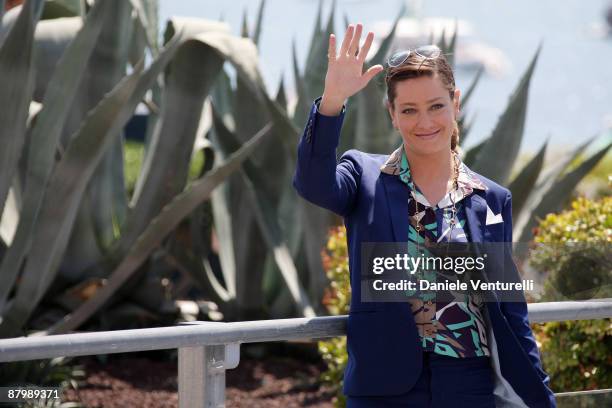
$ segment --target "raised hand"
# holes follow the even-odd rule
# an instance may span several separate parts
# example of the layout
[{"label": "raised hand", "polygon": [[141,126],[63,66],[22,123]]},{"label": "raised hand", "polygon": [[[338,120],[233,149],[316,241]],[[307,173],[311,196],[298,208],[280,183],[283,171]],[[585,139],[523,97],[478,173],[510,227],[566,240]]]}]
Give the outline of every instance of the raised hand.
[{"label": "raised hand", "polygon": [[374,76],[383,70],[382,65],[376,65],[363,72],[363,65],[372,43],[374,35],[371,31],[367,35],[363,47],[359,49],[359,44],[363,28],[362,24],[351,25],[347,29],[339,53],[336,53],[336,36],[332,33],[329,38],[328,59],[328,67],[325,80],[325,87],[319,108],[319,112],[325,115],[334,116],[339,113],[345,100],[365,87]]}]

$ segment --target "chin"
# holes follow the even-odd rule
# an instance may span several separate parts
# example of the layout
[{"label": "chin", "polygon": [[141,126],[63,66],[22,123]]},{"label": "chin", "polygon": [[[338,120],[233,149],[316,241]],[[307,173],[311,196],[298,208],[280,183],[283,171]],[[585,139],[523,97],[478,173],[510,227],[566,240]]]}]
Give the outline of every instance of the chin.
[{"label": "chin", "polygon": [[408,145],[412,151],[418,154],[426,155],[430,155],[450,150],[450,139],[444,140],[438,138],[431,140],[421,140],[415,136],[408,140]]}]

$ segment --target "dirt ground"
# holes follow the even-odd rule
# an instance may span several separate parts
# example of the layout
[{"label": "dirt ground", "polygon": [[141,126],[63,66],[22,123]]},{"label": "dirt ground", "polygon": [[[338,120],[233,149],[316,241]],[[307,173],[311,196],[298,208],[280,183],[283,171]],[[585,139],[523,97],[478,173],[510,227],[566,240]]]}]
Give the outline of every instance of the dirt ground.
[{"label": "dirt ground", "polygon": [[[63,401],[81,402],[85,407],[107,407],[112,408],[141,407],[153,408],[170,407],[178,407],[177,380],[177,366],[175,362],[165,361],[157,361],[144,357],[130,357],[113,360],[105,364],[94,358],[84,358],[74,361],[84,367],[86,376],[77,390],[66,390]],[[333,395],[328,387],[320,386],[317,379],[324,366],[319,363],[305,362],[290,358],[267,358],[261,360],[249,359],[242,360],[236,369],[228,370],[226,374],[226,404],[227,408],[246,407],[253,408],[264,407],[269,408],[280,407],[287,408],[298,407],[331,408]]]}]

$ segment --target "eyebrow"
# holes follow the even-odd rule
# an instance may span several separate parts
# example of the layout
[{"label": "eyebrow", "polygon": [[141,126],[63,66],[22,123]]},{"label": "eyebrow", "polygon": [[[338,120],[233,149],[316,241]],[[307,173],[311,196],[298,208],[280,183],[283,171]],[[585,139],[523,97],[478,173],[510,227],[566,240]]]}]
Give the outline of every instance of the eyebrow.
[{"label": "eyebrow", "polygon": [[[442,99],[444,99],[441,97],[437,97],[432,99],[428,101],[427,102],[427,103],[431,103],[437,100]],[[399,104],[403,106],[406,105],[416,105],[415,103],[407,102]]]}]

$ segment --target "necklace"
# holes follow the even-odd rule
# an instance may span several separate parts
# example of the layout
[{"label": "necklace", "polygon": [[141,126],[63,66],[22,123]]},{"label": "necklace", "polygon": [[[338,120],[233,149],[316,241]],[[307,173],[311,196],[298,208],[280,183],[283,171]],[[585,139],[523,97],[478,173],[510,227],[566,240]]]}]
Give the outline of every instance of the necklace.
[{"label": "necklace", "polygon": [[[451,210],[451,217],[449,221],[450,227],[448,242],[451,242],[452,238],[452,234],[456,223],[456,215],[457,211],[455,203],[455,198],[452,192],[454,189],[455,193],[458,189],[459,161],[456,151],[451,151],[453,163],[453,173],[452,177],[453,181],[453,186],[451,191],[449,194],[452,203]],[[416,226],[417,235],[424,229],[424,227],[419,219]],[[419,204],[415,194],[415,219],[419,212]],[[417,236],[416,243],[417,243],[417,253],[420,253],[419,237]]]}]

